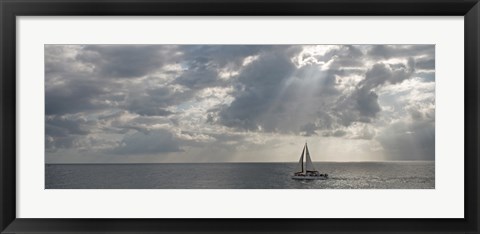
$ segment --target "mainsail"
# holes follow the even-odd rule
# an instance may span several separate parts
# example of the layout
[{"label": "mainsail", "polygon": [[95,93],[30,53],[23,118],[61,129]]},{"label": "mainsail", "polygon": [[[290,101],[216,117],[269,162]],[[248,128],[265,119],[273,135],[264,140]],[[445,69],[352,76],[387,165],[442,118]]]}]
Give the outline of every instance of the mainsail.
[{"label": "mainsail", "polygon": [[314,167],[309,153],[307,144],[305,144],[306,152],[306,165],[305,167],[307,172],[314,172],[317,170]]},{"label": "mainsail", "polygon": [[[292,179],[299,180],[323,180],[328,179],[328,174],[320,174],[314,167],[308,148],[307,143],[305,143],[300,159],[295,170],[295,172],[292,177]],[[305,159],[306,162],[304,162],[304,157]]]},{"label": "mainsail", "polygon": [[[301,156],[298,164],[295,170],[296,173],[315,172],[317,172],[318,171],[314,168],[313,163],[310,156],[307,144],[305,144],[304,148],[303,148]],[[306,154],[306,162],[304,167],[304,157]]]}]

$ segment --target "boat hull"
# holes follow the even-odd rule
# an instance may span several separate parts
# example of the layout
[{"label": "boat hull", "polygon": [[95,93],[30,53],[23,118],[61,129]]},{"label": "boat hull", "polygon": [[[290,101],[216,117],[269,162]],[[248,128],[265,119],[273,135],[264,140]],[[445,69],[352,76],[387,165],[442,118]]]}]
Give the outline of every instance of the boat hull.
[{"label": "boat hull", "polygon": [[292,179],[297,180],[324,180],[328,179],[328,177],[322,176],[307,176],[299,175],[296,175],[292,176]]}]

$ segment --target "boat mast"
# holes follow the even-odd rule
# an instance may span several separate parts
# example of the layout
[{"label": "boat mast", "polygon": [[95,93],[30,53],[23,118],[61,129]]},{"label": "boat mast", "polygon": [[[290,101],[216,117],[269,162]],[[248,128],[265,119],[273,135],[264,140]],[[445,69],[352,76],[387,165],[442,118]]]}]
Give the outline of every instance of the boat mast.
[{"label": "boat mast", "polygon": [[302,155],[302,172],[306,172],[306,167],[304,171],[304,161],[303,163],[304,159],[303,161],[303,156],[305,152],[308,152],[307,141],[305,143],[304,149]]},{"label": "boat mast", "polygon": [[[307,142],[305,139],[305,147],[303,147],[307,153],[308,151]],[[303,170],[303,159],[302,161],[302,172]],[[306,158],[308,157],[305,157],[305,164],[307,161],[306,162],[307,159]],[[306,168],[305,167],[305,172],[307,172]],[[306,154],[304,155],[306,156]]]},{"label": "boat mast", "polygon": [[304,160],[305,146],[302,152],[301,160],[301,164],[302,174],[304,171],[304,167],[303,158]]}]

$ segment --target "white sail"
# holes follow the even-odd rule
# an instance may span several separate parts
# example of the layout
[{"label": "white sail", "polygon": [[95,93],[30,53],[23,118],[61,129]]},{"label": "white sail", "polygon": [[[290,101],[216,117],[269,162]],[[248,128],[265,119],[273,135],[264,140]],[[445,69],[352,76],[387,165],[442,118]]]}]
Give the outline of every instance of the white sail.
[{"label": "white sail", "polygon": [[305,151],[305,146],[302,151],[302,153],[298,164],[297,165],[296,169],[295,170],[296,173],[304,173],[305,171],[303,164],[303,160]]},{"label": "white sail", "polygon": [[306,171],[310,171],[313,172],[317,170],[314,168],[312,160],[311,160],[307,145],[305,145],[306,153],[306,167],[305,165]]}]

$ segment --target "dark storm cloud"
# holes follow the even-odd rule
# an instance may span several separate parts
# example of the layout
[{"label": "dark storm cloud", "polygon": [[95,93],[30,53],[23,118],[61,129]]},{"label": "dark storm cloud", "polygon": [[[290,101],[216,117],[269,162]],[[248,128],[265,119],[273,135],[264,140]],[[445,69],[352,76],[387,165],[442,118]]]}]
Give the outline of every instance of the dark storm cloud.
[{"label": "dark storm cloud", "polygon": [[306,124],[300,128],[300,132],[301,132],[303,136],[308,136],[319,135],[316,132],[317,129],[319,129],[315,123],[308,123]]},{"label": "dark storm cloud", "polygon": [[[130,94],[130,98],[125,103],[124,108],[134,113],[150,116],[167,116],[174,113],[164,108],[184,102],[194,97],[197,92],[208,87],[226,86],[228,82],[219,78],[219,72],[223,69],[239,69],[246,57],[255,55],[272,47],[268,46],[214,46],[210,45],[192,46],[176,46],[177,52],[174,53],[175,63],[180,65],[183,70],[172,82],[172,84],[180,84],[188,89],[180,91],[175,91],[170,87],[163,86],[137,91],[137,94]],[[167,53],[164,49],[162,53]]]},{"label": "dark storm cloud", "polygon": [[[360,58],[364,56],[360,50],[354,47],[347,46],[331,50],[322,56],[317,56],[317,60],[329,62],[329,70],[320,70],[319,65],[308,65],[298,69],[292,64],[290,57],[280,53],[265,53],[257,60],[248,66],[242,71],[237,80],[240,88],[236,90],[235,99],[229,106],[225,106],[219,113],[219,122],[227,126],[252,131],[283,132],[301,133],[302,135],[309,136],[317,134],[317,130],[330,130],[336,124],[347,126],[355,122],[371,122],[381,110],[378,100],[378,96],[373,89],[383,85],[399,83],[406,79],[410,78],[414,71],[414,58],[409,58],[407,63],[389,64],[377,63],[365,72],[361,70],[345,70],[346,67],[360,67],[364,65]],[[344,96],[340,96],[336,85],[340,83],[343,77],[347,77],[352,75],[361,75],[365,77],[362,81],[357,84],[353,92]],[[302,90],[309,87],[302,87],[301,81],[309,77],[314,77],[317,84],[309,84],[317,87],[310,101],[301,103],[295,102],[299,96],[303,95]],[[344,134],[335,134],[327,134],[331,136],[344,136]],[[286,88],[284,83],[287,79],[290,83]],[[209,118],[211,123],[214,118]],[[294,116],[295,120],[289,119]]]},{"label": "dark storm cloud", "polygon": [[84,51],[80,49],[75,53],[71,51],[75,49],[68,46],[48,45],[45,49],[45,109],[46,115],[57,115],[72,114],[102,110],[111,107],[111,103],[116,103],[121,101],[126,97],[119,90],[123,84],[113,81],[104,79],[94,72],[89,64],[80,63],[77,57]]},{"label": "dark storm cloud", "polygon": [[251,45],[201,45],[197,46],[182,46],[182,66],[186,69],[180,76],[175,79],[175,83],[177,83],[192,89],[196,90],[208,87],[225,85],[226,81],[219,79],[219,72],[222,70],[235,70],[240,69],[245,59],[250,56],[255,56],[267,53],[273,50],[283,50],[287,48],[285,46]]},{"label": "dark storm cloud", "polygon": [[377,63],[365,73],[365,79],[359,82],[354,91],[348,96],[340,99],[336,107],[334,106],[335,114],[341,121],[341,125],[348,126],[355,122],[363,122],[368,123],[372,121],[381,110],[380,104],[378,102],[378,96],[373,89],[382,85],[389,84],[397,84],[411,77],[415,70],[414,66],[415,62],[411,57],[406,64],[391,64]]},{"label": "dark storm cloud", "polygon": [[73,148],[75,145],[75,141],[79,136],[84,137],[90,133],[90,123],[83,118],[75,117],[69,117],[69,118],[54,116],[47,116],[45,122],[45,147],[47,151],[53,152],[60,148],[65,149]]},{"label": "dark storm cloud", "polygon": [[218,67],[222,67],[233,68],[240,67],[246,57],[253,56],[259,54],[263,51],[267,51],[272,49],[276,46],[262,45],[192,45],[188,45],[186,46],[182,46],[183,55],[182,58],[189,63],[195,67],[202,66],[209,64],[214,64]]},{"label": "dark storm cloud", "polygon": [[[402,63],[392,64],[376,63],[366,71],[356,70],[346,70],[342,67],[351,66],[356,67],[363,64],[358,58],[364,56],[359,49],[350,46],[332,50],[317,59],[328,61],[330,65],[335,64],[334,68],[321,71],[318,64],[308,65],[298,69],[292,63],[288,56],[280,53],[263,54],[260,58],[248,66],[242,71],[237,80],[241,88],[236,91],[234,101],[220,111],[219,116],[220,123],[230,127],[252,131],[283,132],[291,132],[309,136],[316,134],[318,130],[329,130],[335,123],[344,126],[348,126],[355,122],[370,123],[381,110],[378,100],[378,96],[373,89],[383,85],[400,83],[411,77],[415,70],[415,62],[413,58],[408,58],[406,64]],[[357,84],[353,92],[341,96],[337,87],[343,77],[347,77],[353,75],[360,75],[366,77]],[[317,87],[313,95],[306,101],[300,103],[295,101],[302,95],[309,95],[304,92],[310,87],[302,87],[301,81],[309,77],[314,77],[315,82],[308,85]],[[345,136],[342,134],[327,134],[331,136]],[[291,82],[286,86],[285,80]]]},{"label": "dark storm cloud", "polygon": [[168,116],[174,114],[174,112],[167,110],[168,107],[179,104],[188,100],[194,97],[195,91],[190,89],[181,91],[175,90],[173,88],[165,86],[159,86],[152,88],[145,88],[142,90],[136,90],[130,91],[129,98],[122,107],[132,113],[136,113],[141,115],[150,116]]},{"label": "dark storm cloud", "polygon": [[161,107],[166,105],[165,104],[161,102],[155,102],[155,97],[149,96],[145,96],[143,97],[137,98],[130,100],[129,101],[125,108],[126,109],[133,113],[136,113],[140,115],[149,116],[167,116],[173,114],[173,112],[167,110]]},{"label": "dark storm cloud", "polygon": [[[287,56],[281,53],[262,54],[259,59],[247,66],[238,77],[241,89],[235,91],[235,99],[232,104],[220,111],[220,122],[227,126],[248,130],[257,130],[259,126],[264,127],[266,131],[270,131],[274,130],[276,126],[276,122],[281,116],[270,119],[266,122],[261,115],[273,105],[273,101],[277,97],[277,93],[281,88],[282,83],[285,79],[289,78],[294,71],[295,67]],[[283,106],[279,106],[272,112],[280,114]]]},{"label": "dark storm cloud", "polygon": [[[59,115],[72,113],[89,112],[110,107],[114,104],[133,113],[149,116],[167,116],[173,114],[167,107],[183,102],[194,96],[197,91],[207,87],[223,85],[218,78],[218,70],[226,66],[238,68],[246,57],[258,54],[264,50],[272,50],[272,46],[168,46],[146,45],[87,45],[78,50],[74,58],[69,58],[66,62],[61,55],[68,53],[67,49],[61,46],[46,46],[45,50],[47,59],[46,64],[46,79],[58,78],[63,81],[58,83],[50,82],[46,88],[46,115]],[[160,68],[167,62],[178,63],[179,60],[186,69],[173,82],[188,87],[187,91],[179,92],[174,91],[169,87],[149,87],[142,90],[129,88],[124,90],[121,83],[112,79],[104,79],[110,77],[124,78],[144,76]],[[89,71],[73,71],[74,63],[95,69]]]},{"label": "dark storm cloud", "polygon": [[166,61],[172,60],[176,59],[177,54],[169,52],[175,47],[173,46],[139,45],[131,45],[127,46],[123,45],[87,45],[77,57],[81,61],[88,64],[94,65],[96,70],[100,75],[100,77],[127,78],[138,77],[146,75],[153,71],[162,67]]},{"label": "dark storm cloud", "polygon": [[103,95],[108,95],[104,89],[101,82],[96,82],[92,80],[78,80],[68,80],[62,84],[49,87],[46,87],[45,100],[45,109],[46,115],[56,115],[70,113],[77,113],[92,110],[97,110],[108,106],[107,104],[100,102],[96,102],[96,99]]},{"label": "dark storm cloud", "polygon": [[415,62],[413,58],[410,58],[407,64],[400,63],[398,64],[391,64],[389,65],[381,63],[376,63],[373,67],[369,69],[365,75],[365,79],[360,82],[359,86],[368,90],[370,90],[386,83],[394,84],[399,83],[410,77],[414,71],[415,67]]},{"label": "dark storm cloud", "polygon": [[205,64],[202,66],[191,67],[175,80],[177,83],[192,89],[199,89],[211,86],[215,86],[219,84],[218,72],[213,65]]},{"label": "dark storm cloud", "polygon": [[45,122],[46,126],[46,134],[54,136],[63,136],[71,134],[76,135],[85,135],[89,133],[88,125],[88,121],[82,118],[68,118],[55,116],[53,117],[47,117]]}]

